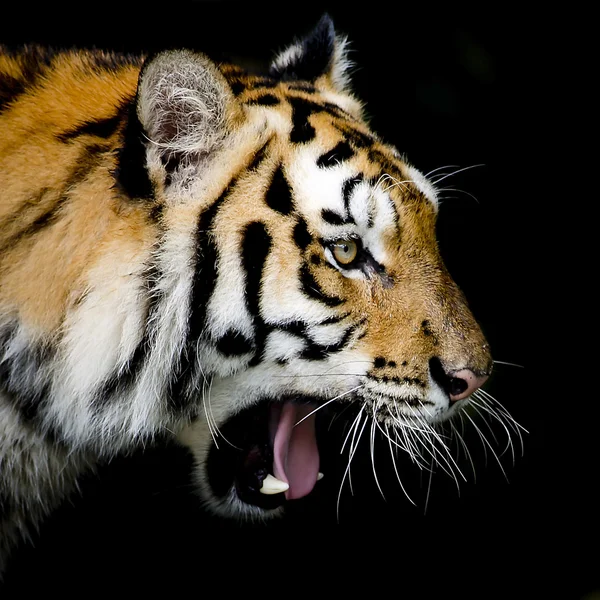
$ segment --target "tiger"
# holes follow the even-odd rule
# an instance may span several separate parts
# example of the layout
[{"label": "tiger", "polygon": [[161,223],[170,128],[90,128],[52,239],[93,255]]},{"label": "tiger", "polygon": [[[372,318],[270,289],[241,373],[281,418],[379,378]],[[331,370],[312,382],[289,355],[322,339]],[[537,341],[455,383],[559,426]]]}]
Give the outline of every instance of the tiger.
[{"label": "tiger", "polygon": [[430,428],[460,413],[490,376],[493,364],[490,348],[462,293],[444,265],[434,233],[440,200],[436,185],[369,127],[363,103],[353,94],[348,40],[325,14],[311,32],[295,39],[262,71],[215,60],[195,50],[171,49],[148,55],[123,54],[96,49],[1,48],[0,57],[0,564],[77,488],[79,478],[109,459],[168,437],[189,450],[194,458],[193,480],[204,505],[215,514],[237,520],[267,520],[284,514],[287,503],[310,495],[322,477],[315,425],[321,408],[356,409],[351,431],[357,438],[368,423],[398,445],[402,431]]}]

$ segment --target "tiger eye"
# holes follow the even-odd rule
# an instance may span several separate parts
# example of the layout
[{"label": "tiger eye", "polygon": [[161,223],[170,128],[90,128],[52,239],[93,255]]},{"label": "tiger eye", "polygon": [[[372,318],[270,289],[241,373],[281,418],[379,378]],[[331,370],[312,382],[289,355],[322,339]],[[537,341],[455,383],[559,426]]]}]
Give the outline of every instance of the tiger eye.
[{"label": "tiger eye", "polygon": [[358,254],[358,246],[357,242],[351,239],[345,239],[343,240],[338,240],[331,245],[331,250],[336,261],[342,266],[346,266],[352,263],[356,258]]}]

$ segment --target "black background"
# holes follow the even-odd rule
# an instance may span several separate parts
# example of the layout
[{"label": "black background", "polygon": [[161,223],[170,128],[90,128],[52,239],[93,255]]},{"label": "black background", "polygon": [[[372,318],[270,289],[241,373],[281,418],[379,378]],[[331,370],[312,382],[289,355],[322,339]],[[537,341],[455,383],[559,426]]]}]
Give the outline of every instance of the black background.
[{"label": "black background", "polygon": [[[391,593],[405,598],[430,597],[440,587],[448,597],[579,598],[596,585],[595,573],[589,569],[576,532],[585,515],[557,509],[557,487],[573,491],[551,456],[551,436],[545,415],[551,408],[536,384],[538,374],[530,361],[536,310],[531,282],[530,215],[535,199],[525,192],[525,174],[515,158],[525,145],[527,125],[514,68],[521,60],[518,9],[490,4],[476,8],[399,3],[300,3],[168,2],[134,9],[89,3],[71,11],[28,14],[1,24],[2,43],[38,42],[58,46],[92,46],[130,52],[158,50],[167,47],[191,47],[213,55],[249,56],[261,63],[313,26],[326,10],[351,41],[355,94],[365,101],[372,127],[424,173],[445,165],[457,165],[450,170],[472,167],[447,179],[449,186],[461,191],[444,193],[438,230],[443,256],[490,341],[495,359],[520,366],[498,365],[487,388],[527,430],[523,456],[501,458],[506,478],[491,454],[486,462],[480,441],[471,435],[477,482],[462,462],[469,480],[460,486],[460,497],[452,481],[441,473],[433,477],[425,515],[424,507],[428,481],[407,463],[406,480],[419,507],[413,508],[403,496],[385,459],[377,470],[387,500],[381,498],[372,475],[368,452],[356,458],[353,470],[354,497],[345,486],[338,518],[335,503],[346,457],[324,459],[327,469],[315,498],[291,507],[289,518],[268,527],[250,528],[211,519],[204,515],[188,481],[189,458],[177,448],[159,449],[115,461],[82,483],[82,496],[74,498],[42,527],[34,546],[24,547],[12,563],[5,594],[78,590],[83,586],[120,591],[125,584],[151,593],[167,585],[173,592],[186,582],[192,593],[207,594],[206,582],[220,583],[220,593],[257,594],[276,580],[277,595],[307,589],[325,593],[323,584],[340,593],[362,584],[373,593]],[[314,583],[322,575],[326,584]]]}]

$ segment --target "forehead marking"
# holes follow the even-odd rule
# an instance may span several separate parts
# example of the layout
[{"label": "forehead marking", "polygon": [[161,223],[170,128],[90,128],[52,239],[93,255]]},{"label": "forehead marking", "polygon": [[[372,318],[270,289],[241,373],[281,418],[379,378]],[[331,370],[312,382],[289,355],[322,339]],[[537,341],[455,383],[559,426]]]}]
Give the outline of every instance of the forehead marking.
[{"label": "forehead marking", "polygon": [[266,93],[259,96],[249,99],[245,101],[246,104],[250,104],[262,106],[274,106],[280,104],[280,99],[274,95],[270,93]]},{"label": "forehead marking", "polygon": [[332,167],[354,156],[354,151],[346,141],[341,141],[332,149],[320,156],[317,160],[317,167],[324,168]]},{"label": "forehead marking", "polygon": [[265,200],[267,204],[271,209],[284,215],[288,215],[292,212],[293,208],[292,192],[289,184],[284,174],[281,163],[274,172],[269,186],[265,195]]}]

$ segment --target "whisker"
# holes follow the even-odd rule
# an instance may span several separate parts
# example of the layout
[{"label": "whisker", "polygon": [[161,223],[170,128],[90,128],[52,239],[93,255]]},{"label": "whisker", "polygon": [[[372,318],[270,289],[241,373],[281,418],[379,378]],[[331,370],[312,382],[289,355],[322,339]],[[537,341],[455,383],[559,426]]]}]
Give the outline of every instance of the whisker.
[{"label": "whisker", "polygon": [[432,457],[430,466],[428,481],[424,510],[423,515],[427,514],[427,512],[429,501],[433,475],[433,454]]},{"label": "whisker", "polygon": [[365,383],[355,387],[327,401],[306,415],[296,423],[295,422],[294,427],[298,425],[310,416],[323,408],[329,404],[365,386]]},{"label": "whisker", "polygon": [[385,496],[378,480],[375,467],[374,446],[375,436],[376,414],[378,407],[379,402],[374,405],[373,410],[373,415],[371,416],[372,424],[371,422],[370,441],[370,451],[372,467],[374,477],[378,488],[381,495],[385,501]]},{"label": "whisker", "polygon": [[520,364],[510,362],[494,360],[494,365],[512,366],[514,367],[521,368],[525,369],[525,366]]},{"label": "whisker", "polygon": [[[440,189],[436,189],[437,193],[450,191],[453,192],[459,192],[464,194],[468,196],[473,199],[473,200],[479,204],[480,203],[477,197],[471,193],[461,189],[455,188],[442,188]],[[457,197],[453,197],[445,196],[441,199],[444,200],[452,198],[457,199]]]},{"label": "whisker", "polygon": [[445,166],[439,167],[430,171],[426,174],[424,176],[425,178],[429,178],[432,174],[443,169],[450,168],[457,168],[460,166],[458,165],[447,165]]},{"label": "whisker", "polygon": [[507,482],[509,482],[507,475],[501,462],[499,458],[487,439],[483,434],[469,414],[465,412],[466,417],[472,424],[478,433],[483,443],[488,446],[493,455],[497,462]]},{"label": "whisker", "polygon": [[[343,487],[345,480],[349,473],[351,464],[359,442],[369,417],[365,416],[365,420],[360,431],[356,445],[352,442],[349,454],[348,464],[344,473],[338,494],[336,508],[337,518],[339,523],[339,512],[341,495]],[[359,414],[359,418],[360,417],[364,408],[364,404]]]},{"label": "whisker", "polygon": [[358,426],[357,424],[360,420],[363,411],[365,407],[363,406],[353,421],[352,425],[350,427],[342,445],[340,452],[340,454],[342,454],[352,431],[354,429]]},{"label": "whisker", "polygon": [[359,373],[344,372],[342,373],[332,373],[310,374],[301,374],[279,375],[272,375],[271,378],[303,378],[316,377],[341,376],[345,377],[349,376],[360,377],[366,377],[368,375]]},{"label": "whisker", "polygon": [[[473,475],[473,479],[476,484],[476,471],[473,459],[467,445],[462,436],[457,429],[452,421],[450,421],[450,425],[457,437],[457,439],[465,453],[465,455],[470,464]],[[463,416],[461,411],[460,415],[461,425],[465,426],[464,425]],[[463,435],[464,433],[464,426],[463,428]]]},{"label": "whisker", "polygon": [[520,437],[522,442],[520,431],[529,434],[528,430],[517,422],[502,404],[488,392],[480,388],[477,392],[480,399],[486,398],[487,402],[491,404],[490,408],[493,410],[498,412],[504,416],[507,420],[507,421]]},{"label": "whisker", "polygon": [[[454,480],[460,493],[459,483],[452,465],[446,458],[443,453],[438,454],[440,457],[447,466],[448,469],[437,459],[436,454],[435,443],[430,440],[431,449],[425,444],[423,444],[423,448],[430,454],[440,468],[450,477]],[[423,425],[429,428],[434,441],[438,441],[456,468],[461,477],[466,481],[466,478],[452,457],[447,447],[440,436],[433,430],[434,429],[421,419]]]},{"label": "whisker", "polygon": [[216,448],[219,449],[217,438],[218,437],[222,438],[226,443],[237,450],[242,450],[238,446],[234,444],[222,433],[217,424],[212,411],[211,399],[211,395],[213,380],[212,378],[207,378],[200,366],[201,374],[203,379],[202,386],[202,401],[203,407],[206,417],[208,428]]},{"label": "whisker", "polygon": [[387,431],[387,425],[386,430],[385,437],[387,438],[394,470],[399,484],[406,498],[416,507],[416,504],[409,495],[406,490],[401,480],[398,469],[396,464],[395,455],[392,446],[392,442],[388,432]]},{"label": "whisker", "polygon": [[[432,434],[439,443],[441,447],[447,455],[449,459],[452,463],[464,481],[466,482],[467,480],[460,468],[453,458],[449,448],[442,438],[435,430],[433,427],[429,426]],[[452,472],[455,479],[454,470],[450,464],[446,461],[448,465]],[[420,401],[419,401],[424,409],[425,409]],[[457,485],[458,488],[458,481],[456,481]]]},{"label": "whisker", "polygon": [[521,457],[524,453],[524,442],[521,430],[528,434],[529,432],[514,419],[495,398],[485,391],[480,389],[476,391],[474,395],[480,403],[479,406],[486,406],[490,414],[495,417],[500,421],[504,421],[508,427],[509,427],[515,432],[518,437],[521,450]]},{"label": "whisker", "polygon": [[206,389],[205,384],[203,382],[202,395],[202,404],[205,415],[208,428],[214,444],[217,449],[219,449],[216,432],[215,432],[211,418],[211,414],[207,407],[207,397],[209,393]]},{"label": "whisker", "polygon": [[438,179],[434,181],[432,180],[433,185],[435,186],[445,179],[446,179],[457,174],[474,168],[483,167],[486,165],[484,164],[477,164],[459,169],[451,173],[444,175]]},{"label": "whisker", "polygon": [[[507,444],[501,454],[501,457],[510,448],[514,467],[515,463],[515,453],[510,432],[498,414],[487,406],[484,403],[478,395],[473,399],[472,399],[470,404],[487,424],[487,420],[485,417],[479,410],[480,408],[491,417],[497,420],[499,424],[503,427],[507,437]],[[497,444],[499,444],[493,433],[493,430],[488,422],[488,426]]]}]

